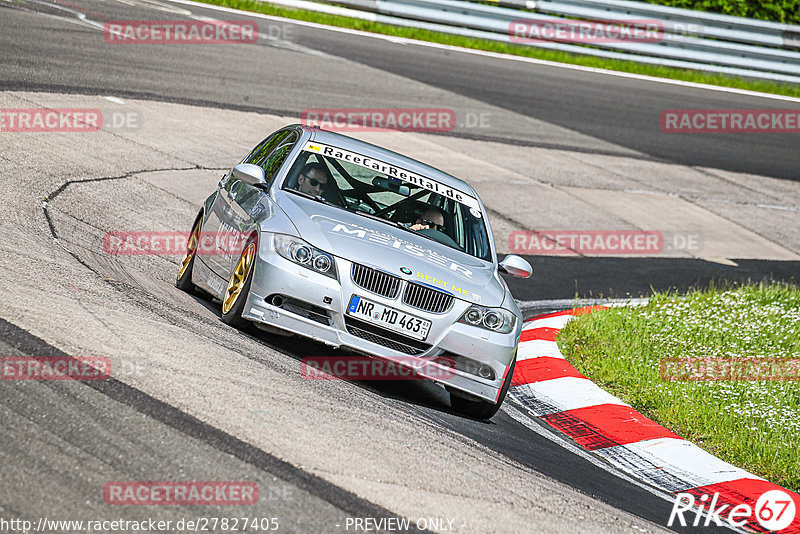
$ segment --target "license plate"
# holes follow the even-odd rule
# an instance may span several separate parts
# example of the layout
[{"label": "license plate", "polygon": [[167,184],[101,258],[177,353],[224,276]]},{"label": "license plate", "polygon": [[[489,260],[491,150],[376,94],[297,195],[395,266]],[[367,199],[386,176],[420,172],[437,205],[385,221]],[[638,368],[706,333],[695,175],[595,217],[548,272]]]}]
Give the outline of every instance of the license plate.
[{"label": "license plate", "polygon": [[429,320],[421,319],[392,308],[362,298],[353,294],[347,309],[348,314],[371,323],[419,340],[424,340],[427,336],[431,324]]}]

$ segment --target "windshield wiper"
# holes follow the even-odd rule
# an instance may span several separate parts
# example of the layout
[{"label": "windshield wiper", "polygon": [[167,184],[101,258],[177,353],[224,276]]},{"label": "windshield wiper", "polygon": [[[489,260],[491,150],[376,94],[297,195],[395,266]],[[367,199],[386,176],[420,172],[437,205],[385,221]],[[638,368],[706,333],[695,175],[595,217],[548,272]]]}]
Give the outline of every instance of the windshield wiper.
[{"label": "windshield wiper", "polygon": [[326,199],[320,195],[312,195],[298,190],[292,189],[286,189],[286,190],[303,197],[309,199],[328,205],[336,207],[341,208],[341,206]]},{"label": "windshield wiper", "polygon": [[351,211],[357,214],[383,223],[388,224],[406,231],[411,232],[416,234],[417,232],[402,224],[402,223],[383,218],[373,214],[367,212],[361,211],[356,209]]},{"label": "windshield wiper", "polygon": [[368,218],[388,224],[405,231],[422,237],[440,244],[444,244],[433,237],[422,233],[404,225],[402,223],[385,219],[370,213],[357,210],[352,210],[352,212]]},{"label": "windshield wiper", "polygon": [[359,215],[384,223],[401,228],[405,228],[400,223],[383,218],[367,212],[361,211],[357,209],[349,209],[347,210]]},{"label": "windshield wiper", "polygon": [[303,197],[345,210],[373,220],[381,222],[414,234],[435,242],[440,244],[444,244],[432,237],[421,233],[406,226],[399,222],[389,220],[367,212],[361,211],[348,205],[342,206],[338,204],[331,202],[319,195],[313,195],[294,189],[287,189],[291,192]]}]

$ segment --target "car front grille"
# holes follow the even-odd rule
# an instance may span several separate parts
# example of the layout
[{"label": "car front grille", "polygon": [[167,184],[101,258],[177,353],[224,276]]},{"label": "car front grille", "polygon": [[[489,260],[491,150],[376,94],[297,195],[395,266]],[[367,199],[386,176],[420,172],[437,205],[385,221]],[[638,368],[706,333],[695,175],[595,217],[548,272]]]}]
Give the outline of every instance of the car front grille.
[{"label": "car front grille", "polygon": [[345,317],[345,324],[348,332],[353,335],[374,343],[384,346],[396,351],[412,355],[419,355],[430,349],[431,345],[426,344],[414,339],[370,324],[350,317]]},{"label": "car front grille", "polygon": [[454,299],[452,295],[414,283],[409,282],[405,290],[403,296],[403,303],[415,308],[434,313],[442,313],[448,310],[452,304]]},{"label": "car front grille", "polygon": [[[404,281],[401,278],[382,271],[359,264],[353,262],[352,269],[352,279],[356,285],[373,293],[392,299],[396,298]],[[453,295],[413,282],[407,282],[403,295],[402,302],[414,308],[433,313],[443,313],[449,310],[454,300]]]},{"label": "car front grille", "polygon": [[354,283],[366,290],[384,297],[393,299],[396,298],[400,288],[401,282],[400,278],[378,270],[358,264],[354,263],[352,267],[352,278]]}]

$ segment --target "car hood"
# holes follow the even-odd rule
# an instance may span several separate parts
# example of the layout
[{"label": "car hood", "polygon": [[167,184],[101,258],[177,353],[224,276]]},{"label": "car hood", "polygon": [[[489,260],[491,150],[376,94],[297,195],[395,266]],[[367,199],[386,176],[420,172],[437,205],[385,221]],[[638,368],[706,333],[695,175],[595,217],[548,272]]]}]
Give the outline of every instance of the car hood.
[{"label": "car hood", "polygon": [[506,295],[506,287],[499,277],[493,264],[479,259],[411,232],[333,206],[281,191],[277,201],[296,227],[301,238],[318,248],[344,259],[380,269],[402,278],[425,284],[450,293],[460,299],[492,307],[500,306]]}]

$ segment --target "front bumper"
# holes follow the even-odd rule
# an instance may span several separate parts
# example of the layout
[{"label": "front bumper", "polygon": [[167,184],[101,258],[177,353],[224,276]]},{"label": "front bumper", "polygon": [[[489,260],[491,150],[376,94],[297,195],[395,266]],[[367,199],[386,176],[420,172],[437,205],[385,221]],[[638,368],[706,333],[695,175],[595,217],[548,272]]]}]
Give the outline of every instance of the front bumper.
[{"label": "front bumper", "polygon": [[[453,389],[490,402],[497,402],[504,378],[514,357],[521,326],[520,318],[510,334],[501,334],[457,322],[470,304],[457,298],[449,310],[438,315],[409,307],[401,302],[400,295],[395,299],[386,298],[355,285],[350,276],[352,262],[335,257],[338,281],[289,261],[276,253],[269,239],[263,239],[243,315],[249,320],[299,334],[334,347],[345,347],[364,354],[392,361],[414,369],[416,373]],[[409,340],[409,348],[402,343],[387,342],[379,333],[375,338],[375,330],[366,332],[344,313],[353,294],[431,321],[429,333],[424,341]],[[437,362],[437,357],[461,356],[491,367],[495,378],[491,380]],[[294,303],[305,305],[314,313],[298,313]],[[284,304],[277,306],[271,303],[275,294],[284,297]],[[396,342],[396,336],[389,336]]]}]

